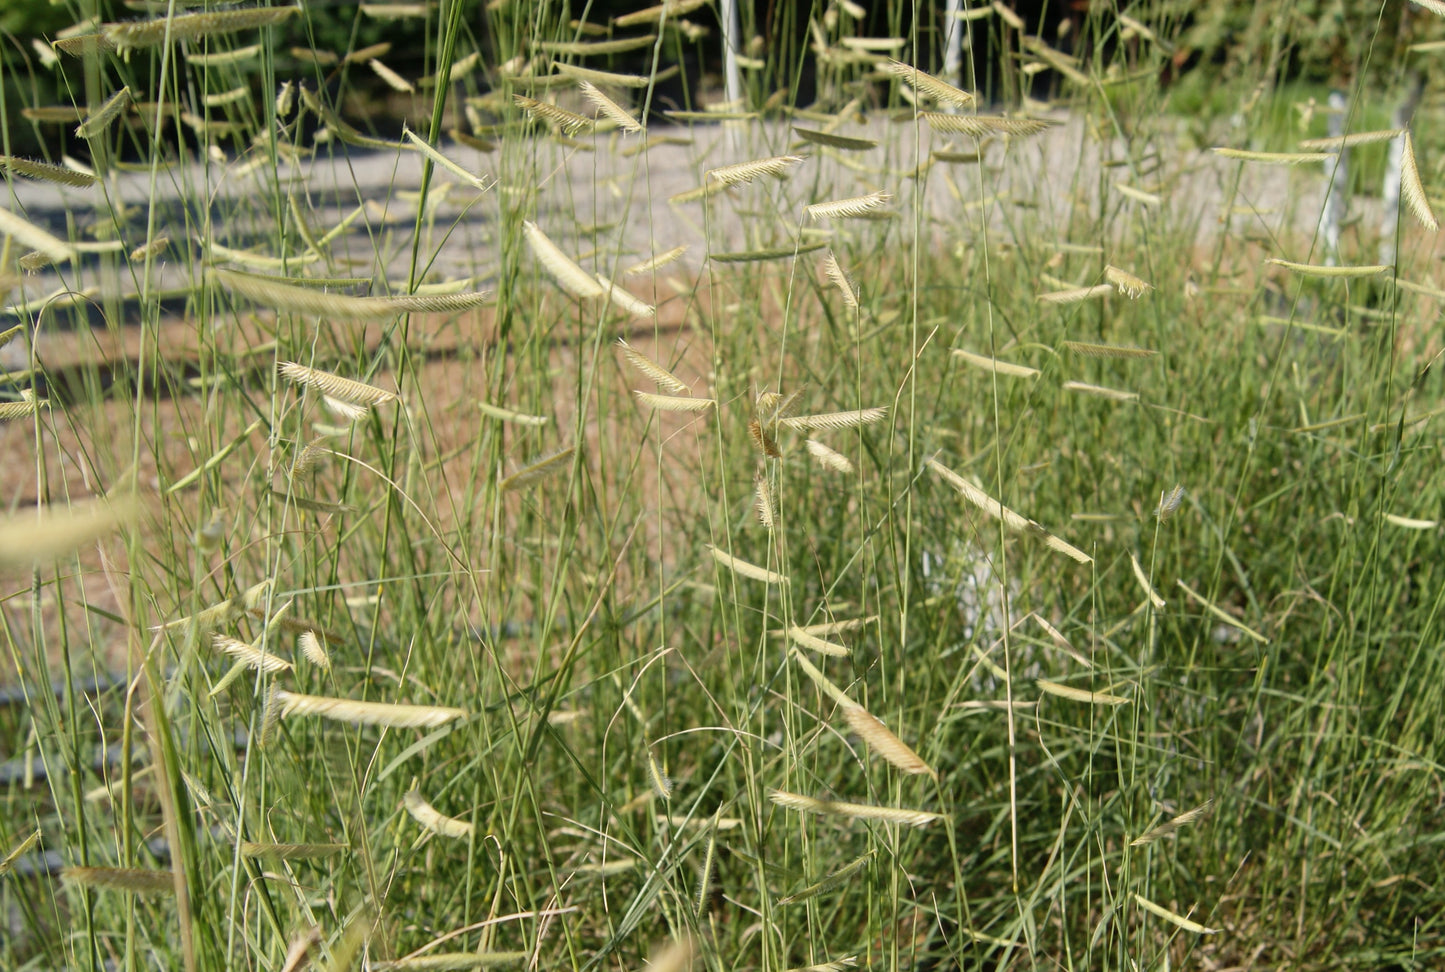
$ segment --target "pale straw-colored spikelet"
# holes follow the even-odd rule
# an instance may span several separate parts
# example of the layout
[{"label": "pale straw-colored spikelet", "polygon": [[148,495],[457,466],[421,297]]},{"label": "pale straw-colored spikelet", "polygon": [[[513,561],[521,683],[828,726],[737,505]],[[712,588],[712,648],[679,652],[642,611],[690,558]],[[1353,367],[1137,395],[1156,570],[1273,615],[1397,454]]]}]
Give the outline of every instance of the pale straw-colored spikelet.
[{"label": "pale straw-colored spikelet", "polygon": [[49,401],[45,399],[26,399],[28,400],[0,402],[0,423],[12,421],[37,415],[42,409],[49,406]]},{"label": "pale straw-colored spikelet", "polygon": [[[645,88],[652,82],[648,76],[610,72],[587,68],[577,65],[554,60],[553,66],[559,74],[574,78],[580,82],[585,81],[617,87],[628,88]],[[676,73],[671,68],[668,73]],[[660,78],[665,72],[659,72]]]},{"label": "pale straw-colored spikelet", "polygon": [[290,476],[293,480],[310,475],[316,471],[323,458],[330,454],[331,450],[326,445],[328,437],[322,436],[317,438],[302,448],[293,463]]},{"label": "pale straw-colored spikelet", "polygon": [[1132,897],[1140,907],[1154,915],[1182,929],[1196,934],[1207,935],[1218,934],[1220,929],[1207,927],[1145,898],[1135,892]]},{"label": "pale straw-colored spikelet", "polygon": [[312,664],[324,670],[331,669],[331,660],[323,637],[315,631],[309,629],[302,632],[298,639],[298,644],[301,654]]},{"label": "pale straw-colored spikelet", "polygon": [[295,6],[281,6],[186,14],[153,20],[104,24],[101,30],[101,35],[123,53],[130,49],[161,45],[168,40],[174,42],[189,41],[220,34],[250,30],[279,23],[296,14],[300,8]]},{"label": "pale straw-colored spikelet", "polygon": [[1181,828],[1207,816],[1213,811],[1215,801],[1211,799],[1195,807],[1157,825],[1130,841],[1130,846],[1143,846],[1157,841],[1172,834]]},{"label": "pale straw-colored spikelet", "polygon": [[1398,527],[1415,530],[1433,530],[1439,525],[1439,521],[1431,519],[1413,518],[1391,513],[1383,513],[1382,517],[1384,521]]},{"label": "pale straw-colored spikelet", "polygon": [[122,496],[111,499],[80,501],[65,507],[53,504],[40,510],[30,509],[0,518],[0,568],[32,565],[64,556],[130,524],[139,514],[139,505],[133,498]]},{"label": "pale straw-colored spikelet", "polygon": [[545,102],[540,101],[521,94],[514,94],[513,101],[534,119],[559,129],[568,136],[574,136],[593,127],[593,121],[584,116]]},{"label": "pale straw-colored spikelet", "polygon": [[535,427],[545,426],[550,422],[550,418],[543,415],[536,415],[506,408],[483,401],[477,401],[477,407],[483,414],[500,421]]},{"label": "pale straw-colored spikelet", "polygon": [[908,774],[925,774],[935,778],[937,774],[913,749],[906,744],[883,723],[861,706],[845,708],[845,716],[851,729],[880,757],[901,771]]},{"label": "pale straw-colored spikelet", "polygon": [[669,204],[678,205],[700,201],[721,193],[730,187],[727,183],[709,180],[703,185],[673,195],[668,198]]},{"label": "pale straw-colored spikelet", "polygon": [[1168,491],[1162,491],[1159,503],[1154,512],[1155,517],[1162,522],[1166,522],[1177,512],[1181,505],[1186,492],[1182,484],[1177,484]]},{"label": "pale straw-colored spikelet", "polygon": [[437,810],[415,788],[406,792],[403,797],[403,805],[412,818],[427,831],[444,837],[455,838],[463,838],[471,835],[474,829],[472,823],[444,815]]},{"label": "pale straw-colored spikelet", "polygon": [[0,208],[0,236],[10,237],[30,249],[44,254],[50,261],[58,263],[68,261],[74,258],[76,252],[74,247],[4,208]]},{"label": "pale straw-colored spikelet", "polygon": [[250,644],[227,636],[218,634],[213,637],[213,645],[215,649],[232,657],[246,667],[273,674],[292,670],[291,663],[273,653],[261,650]]},{"label": "pale straw-colored spikelet", "polygon": [[535,45],[538,49],[548,53],[581,58],[629,52],[654,45],[657,39],[657,34],[648,34],[640,36],[596,41],[541,41]]},{"label": "pale straw-colored spikelet", "polygon": [[173,894],[175,890],[175,876],[172,871],[131,868],[91,867],[67,867],[62,872],[62,877],[69,882],[87,887],[138,894]]},{"label": "pale straw-colored spikelet", "polygon": [[41,830],[35,830],[13,847],[0,862],[0,877],[13,867],[14,862],[27,853],[41,841],[42,834]]},{"label": "pale straw-colored spikelet", "polygon": [[132,262],[143,262],[148,259],[158,256],[170,246],[170,237],[161,234],[149,242],[133,249],[128,256]]},{"label": "pale straw-colored spikelet", "polygon": [[1410,211],[1423,226],[1432,231],[1438,230],[1439,224],[1431,208],[1421,180],[1416,161],[1411,134],[1407,130],[1403,136],[1400,175],[1400,194]]},{"label": "pale straw-colored spikelet", "polygon": [[8,155],[0,155],[0,168],[13,174],[36,180],[50,182],[71,187],[80,188],[91,187],[99,181],[96,175],[67,167]]},{"label": "pale straw-colored spikelet", "polygon": [[1276,258],[1268,258],[1265,262],[1302,276],[1322,278],[1340,278],[1347,279],[1382,275],[1393,269],[1388,265],[1357,265],[1331,266],[1304,264]]},{"label": "pale straw-colored spikelet", "polygon": [[595,278],[603,290],[604,294],[614,306],[618,307],[633,317],[651,319],[656,316],[656,308],[616,284],[600,273],[594,273]]},{"label": "pale straw-colored spikelet", "polygon": [[1066,381],[1061,384],[1061,389],[1119,402],[1130,402],[1137,401],[1139,397],[1138,393],[1121,389],[1117,389],[1079,381]]},{"label": "pale straw-colored spikelet", "polygon": [[1445,3],[1440,0],[1409,0],[1414,4],[1441,17],[1445,17]]},{"label": "pale straw-colored spikelet", "polygon": [[920,810],[869,805],[838,801],[824,801],[780,790],[771,790],[768,795],[771,801],[780,806],[799,811],[823,815],[832,815],[919,827],[944,819],[944,815]]},{"label": "pale straw-colored spikelet", "polygon": [[859,300],[856,284],[842,267],[833,252],[829,250],[823,261],[824,272],[828,279],[840,292],[846,306],[855,310],[859,308]]},{"label": "pale straw-colored spikelet", "polygon": [[293,935],[290,941],[279,972],[301,972],[310,961],[311,953],[322,942],[322,931],[319,925],[314,925],[309,928]]},{"label": "pale straw-colored spikelet", "polygon": [[679,259],[688,249],[688,244],[682,244],[655,256],[647,260],[631,266],[622,271],[624,276],[635,276],[645,274],[667,265]]},{"label": "pale straw-colored spikelet", "polygon": [[615,122],[623,132],[631,134],[643,131],[643,126],[639,120],[619,104],[610,98],[590,81],[582,80],[579,84],[579,89],[583,95],[598,111],[601,115]]},{"label": "pale straw-colored spikelet", "polygon": [[1131,567],[1137,581],[1145,593],[1151,605],[1157,610],[1162,610],[1166,605],[1165,600],[1159,595],[1150,581],[1136,555],[1130,552]]},{"label": "pale straw-colored spikelet", "polygon": [[844,883],[854,874],[866,867],[876,853],[871,850],[866,853],[825,876],[814,883],[777,901],[779,905],[796,903],[812,898]]},{"label": "pale straw-colored spikelet", "polygon": [[1154,357],[1159,353],[1152,349],[1131,346],[1113,345],[1088,342],[1065,341],[1061,344],[1066,351],[1085,357],[1108,359],[1140,359]]},{"label": "pale straw-colored spikelet", "polygon": [[715,546],[708,544],[707,548],[714,560],[723,567],[738,576],[775,585],[782,585],[788,582],[785,576],[758,565],[733,556]]},{"label": "pale straw-colored spikelet", "polygon": [[269,687],[262,707],[257,735],[258,747],[263,750],[272,745],[277,737],[283,706],[280,696],[282,691],[277,682],[273,681]]},{"label": "pale straw-colored spikelet", "polygon": [[230,291],[255,303],[279,310],[333,319],[358,320],[380,320],[408,313],[455,313],[473,308],[484,302],[489,295],[484,292],[453,294],[423,294],[371,297],[359,297],[326,293],[317,289],[290,284],[281,279],[217,268],[210,271],[215,281]]},{"label": "pale straw-colored spikelet", "polygon": [[132,103],[132,94],[128,86],[125,86],[99,106],[89,112],[83,122],[75,129],[76,137],[87,139],[95,138],[103,134],[109,127]]},{"label": "pale straw-colored spikelet", "polygon": [[754,509],[759,521],[762,526],[771,529],[776,525],[776,517],[774,500],[770,483],[765,470],[759,469],[755,474]]},{"label": "pale straw-colored spikelet", "polygon": [[804,444],[807,451],[823,468],[833,472],[848,474],[855,472],[855,466],[846,456],[818,441],[810,438],[806,440]]},{"label": "pale straw-colored spikelet", "polygon": [[1158,194],[1145,191],[1125,183],[1115,183],[1114,187],[1119,193],[1132,200],[1146,206],[1157,207],[1162,204],[1162,197]]},{"label": "pale straw-colored spikelet", "polygon": [[1041,372],[1037,369],[973,353],[963,349],[955,348],[950,352],[954,357],[968,365],[1011,377],[1030,378],[1037,377]]},{"label": "pale straw-colored spikelet", "polygon": [[789,649],[789,656],[810,679],[820,691],[836,702],[840,707],[847,708],[854,707],[858,704],[846,694],[844,690],[831,680],[819,669],[797,647]]},{"label": "pale straw-colored spikelet", "polygon": [[367,63],[374,73],[392,89],[402,93],[415,93],[415,85],[399,74],[379,59],[372,58]]},{"label": "pale straw-colored spikelet", "polygon": [[567,447],[534,462],[501,481],[498,488],[503,493],[530,487],[543,480],[566,471],[570,465],[576,447]]},{"label": "pale straw-colored spikelet", "polygon": [[736,163],[711,169],[706,174],[706,181],[723,186],[735,186],[749,183],[762,176],[783,177],[790,168],[806,160],[801,156],[784,155]]},{"label": "pale straw-colored spikelet", "polygon": [[23,324],[16,324],[0,332],[0,348],[4,347],[27,331],[27,325]]},{"label": "pale straw-colored spikelet", "polygon": [[637,390],[632,393],[641,404],[660,411],[685,412],[703,412],[716,404],[712,398],[700,398],[660,395]]},{"label": "pale straw-colored spikelet", "polygon": [[624,338],[618,338],[617,345],[629,364],[641,374],[660,388],[667,391],[680,394],[689,391],[689,387],[669,371],[633,347]]},{"label": "pale straw-colored spikelet", "polygon": [[892,194],[886,191],[875,191],[866,195],[813,204],[805,208],[805,212],[809,218],[814,220],[855,218],[874,214],[883,209],[893,199]]},{"label": "pale straw-colored spikelet", "polygon": [[803,626],[798,629],[810,635],[827,636],[850,632],[864,628],[878,621],[877,614],[863,617],[847,619],[843,619]]},{"label": "pale straw-colored spikelet", "polygon": [[655,949],[649,959],[645,972],[689,972],[693,966],[696,952],[696,947],[691,936],[684,933],[659,949]]},{"label": "pale straw-colored spikelet", "polygon": [[460,178],[468,185],[484,192],[491,188],[491,184],[441,152],[415,133],[404,128],[403,136],[406,141],[435,164],[445,169]]},{"label": "pale straw-colored spikelet", "polygon": [[283,361],[279,367],[279,372],[285,378],[297,384],[314,388],[324,395],[356,405],[372,407],[389,403],[397,400],[397,395],[384,389],[290,361]]},{"label": "pale straw-colored spikelet", "polygon": [[479,952],[442,952],[397,959],[371,962],[367,967],[370,972],[465,972],[472,969],[487,968],[504,965],[522,965],[534,957],[532,952],[522,951],[501,952],[497,951]]},{"label": "pale straw-colored spikelet", "polygon": [[1210,151],[1223,157],[1243,161],[1277,165],[1295,165],[1328,161],[1334,156],[1328,152],[1305,152],[1281,153],[1246,150],[1224,147],[1214,147]]},{"label": "pale straw-colored spikelet", "polygon": [[278,691],[277,699],[282,717],[300,716],[315,716],[337,721],[394,728],[434,728],[467,716],[467,711],[458,708],[359,701],[343,698],[317,696]]},{"label": "pale straw-colored spikelet", "polygon": [[799,646],[824,655],[839,657],[847,657],[850,653],[846,646],[825,640],[824,638],[799,626],[790,626],[786,631],[787,636],[790,641]]},{"label": "pale straw-colored spikelet", "polygon": [[654,792],[659,798],[666,800],[670,799],[674,786],[673,781],[667,773],[651,747],[647,747],[646,755],[649,782]]},{"label": "pale straw-colored spikelet", "polygon": [[1176,583],[1188,596],[1213,616],[1225,624],[1235,629],[1260,644],[1269,644],[1269,639],[1210,601],[1191,587],[1181,578],[1177,578]]},{"label": "pale straw-colored spikelet", "polygon": [[1052,127],[1055,123],[1039,119],[1013,118],[1000,116],[966,115],[952,115],[924,112],[922,116],[936,132],[957,133],[979,138],[1000,134],[1018,137],[1031,136]]},{"label": "pale straw-colored spikelet", "polygon": [[806,430],[815,429],[832,430],[852,428],[875,423],[886,418],[888,408],[880,406],[856,410],[786,417],[779,420],[779,424],[795,429]]},{"label": "pale straw-colored spikelet", "polygon": [[[622,28],[645,25],[653,25],[668,21],[673,21],[699,9],[706,4],[708,0],[664,0],[666,2],[637,10],[615,17],[612,22],[614,26]],[[654,968],[650,972],[667,972]]]},{"label": "pale straw-colored spikelet", "polygon": [[925,461],[925,465],[960,492],[967,501],[989,515],[1001,520],[1009,529],[1035,536],[1047,546],[1081,563],[1093,563],[1092,557],[1049,532],[1039,524],[1008,508],[959,474],[938,462],[934,457]]},{"label": "pale straw-colored spikelet", "polygon": [[1105,280],[1121,293],[1131,299],[1136,299],[1153,288],[1146,281],[1127,271],[1112,265],[1106,265],[1104,272]]},{"label": "pale straw-colored spikelet", "polygon": [[1035,298],[1040,302],[1055,304],[1071,304],[1106,296],[1115,292],[1113,286],[1107,283],[1083,288],[1076,288],[1039,294]]},{"label": "pale straw-colored spikelet", "polygon": [[902,80],[920,95],[946,105],[962,108],[972,107],[976,100],[974,95],[903,62],[891,58],[877,65],[880,69]]},{"label": "pale straw-colored spikelet", "polygon": [[1304,140],[1299,143],[1299,148],[1310,151],[1319,150],[1336,151],[1340,149],[1392,140],[1404,133],[1405,129],[1389,129],[1364,132],[1358,132],[1341,135]]},{"label": "pale straw-colored spikelet", "polygon": [[1126,697],[1105,693],[1088,691],[1046,679],[1035,679],[1036,684],[1040,690],[1046,694],[1063,699],[1097,705],[1113,706],[1127,704],[1130,700]]},{"label": "pale straw-colored spikelet", "polygon": [[605,294],[604,288],[591,276],[561,250],[540,228],[536,223],[529,220],[523,223],[524,235],[531,250],[548,274],[569,295],[578,299],[598,298]]},{"label": "pale straw-colored spikelet", "polygon": [[348,423],[355,423],[365,418],[369,410],[367,406],[361,405],[331,396],[322,394],[322,403],[338,420]]}]

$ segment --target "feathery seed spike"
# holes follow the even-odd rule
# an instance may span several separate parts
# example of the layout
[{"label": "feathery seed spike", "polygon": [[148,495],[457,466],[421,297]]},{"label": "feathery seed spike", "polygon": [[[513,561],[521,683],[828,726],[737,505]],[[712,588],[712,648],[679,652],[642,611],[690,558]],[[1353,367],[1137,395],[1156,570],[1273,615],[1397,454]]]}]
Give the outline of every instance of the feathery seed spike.
[{"label": "feathery seed spike", "polygon": [[662,411],[685,412],[701,412],[713,407],[716,403],[712,398],[699,398],[659,395],[634,389],[633,394],[640,404]]},{"label": "feathery seed spike", "polygon": [[805,448],[823,468],[848,475],[856,471],[854,465],[847,457],[824,444],[813,439],[806,439]]},{"label": "feathery seed spike", "polygon": [[523,223],[524,234],[529,246],[543,267],[564,292],[577,299],[587,299],[601,297],[605,292],[601,285],[558,247],[540,228],[536,223],[529,220]]},{"label": "feathery seed spike", "polygon": [[976,354],[963,349],[956,348],[951,351],[953,356],[970,365],[1000,374],[1013,377],[1030,378],[1037,377],[1041,372],[1037,369]]},{"label": "feathery seed spike", "polygon": [[629,364],[647,378],[666,391],[681,394],[689,391],[689,387],[673,374],[627,343],[625,339],[619,337],[617,344],[622,351]]},{"label": "feathery seed spike", "polygon": [[296,715],[314,716],[338,721],[394,728],[435,728],[468,715],[465,710],[447,707],[356,701],[352,699],[307,695],[278,690],[276,696],[282,718]]},{"label": "feathery seed spike", "polygon": [[529,487],[544,479],[562,472],[569,466],[576,447],[568,447],[532,463],[511,476],[502,480],[498,487],[501,492],[508,492]]},{"label": "feathery seed spike", "polygon": [[411,817],[426,830],[440,836],[452,838],[462,838],[470,836],[474,829],[470,822],[443,815],[416,790],[407,790],[403,797],[403,805]]},{"label": "feathery seed spike", "polygon": [[709,543],[706,547],[716,562],[736,575],[775,585],[785,585],[789,582],[784,575],[771,571],[766,568],[735,557]]},{"label": "feathery seed spike", "polygon": [[297,384],[312,387],[330,398],[358,406],[371,407],[383,405],[397,400],[397,395],[384,389],[289,361],[283,361],[279,367],[279,373],[285,378]]},{"label": "feathery seed spike", "polygon": [[708,170],[705,181],[727,186],[736,186],[749,183],[762,176],[784,176],[791,167],[806,161],[802,156],[784,155],[737,163]]},{"label": "feathery seed spike", "polygon": [[876,754],[901,771],[908,774],[925,774],[936,779],[937,773],[910,747],[873,715],[860,706],[845,709],[845,715],[851,729],[871,747]]}]

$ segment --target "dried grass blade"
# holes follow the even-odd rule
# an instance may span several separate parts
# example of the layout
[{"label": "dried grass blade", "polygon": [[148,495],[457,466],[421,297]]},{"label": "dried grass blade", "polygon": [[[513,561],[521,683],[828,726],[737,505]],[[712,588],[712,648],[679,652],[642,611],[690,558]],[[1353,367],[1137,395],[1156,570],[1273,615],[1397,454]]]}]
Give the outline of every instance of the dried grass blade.
[{"label": "dried grass blade", "polygon": [[910,747],[877,718],[862,707],[846,708],[845,715],[851,729],[872,748],[876,754],[902,772],[916,775],[925,774],[936,779],[937,773]]},{"label": "dried grass blade", "polygon": [[501,492],[508,492],[529,487],[547,478],[565,471],[570,464],[576,447],[568,447],[532,463],[511,476],[502,480],[498,487]]},{"label": "dried grass blade", "polygon": [[435,728],[468,715],[466,711],[458,708],[357,701],[345,698],[316,696],[279,691],[276,695],[281,717],[289,717],[294,715],[315,716],[337,721],[394,728]]},{"label": "dried grass blade", "polygon": [[403,797],[403,804],[406,810],[418,824],[431,833],[450,838],[466,838],[474,832],[474,826],[469,822],[444,815],[437,810],[415,789],[406,792]]},{"label": "dried grass blade", "polygon": [[1028,378],[1037,377],[1041,372],[1037,369],[1022,365],[1012,363],[973,353],[963,349],[956,348],[951,351],[953,356],[970,365],[1000,374],[1013,377]]},{"label": "dried grass blade", "polygon": [[535,256],[553,279],[567,294],[578,299],[600,298],[605,292],[602,286],[568,256],[532,221],[524,221],[523,228],[526,239]]},{"label": "dried grass blade", "polygon": [[738,576],[763,582],[774,585],[787,585],[788,579],[783,575],[772,571],[762,566],[735,557],[713,545],[709,544],[706,546],[712,557],[717,563]]}]

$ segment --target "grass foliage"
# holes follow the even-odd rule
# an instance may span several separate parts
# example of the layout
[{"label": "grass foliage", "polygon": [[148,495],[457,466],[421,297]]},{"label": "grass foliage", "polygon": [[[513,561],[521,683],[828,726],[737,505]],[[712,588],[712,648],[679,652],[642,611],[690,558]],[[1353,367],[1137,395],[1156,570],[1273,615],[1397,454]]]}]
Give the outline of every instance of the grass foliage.
[{"label": "grass foliage", "polygon": [[[1259,162],[1194,149],[1158,80],[1186,26],[1166,3],[1092,9],[1069,38],[1041,38],[1000,3],[959,20],[1005,75],[933,78],[941,23],[886,4],[891,42],[862,43],[856,3],[797,8],[812,50],[743,40],[743,103],[660,105],[653,83],[719,23],[712,6],[674,1],[612,27],[554,3],[363,4],[357,21],[403,16],[428,37],[423,74],[401,73],[384,47],[312,48],[306,9],[269,16],[175,4],[175,23],[82,28],[63,42],[70,101],[1,119],[5,144],[24,125],[81,125],[92,181],[14,162],[3,167],[6,515],[0,526],[6,701],[0,708],[0,966],[11,969],[515,968],[653,970],[1439,968],[1445,961],[1445,654],[1442,650],[1440,272],[1433,236],[1401,217],[1397,264],[1379,265],[1371,219],[1346,229],[1340,269],[1315,244],[1320,162],[1268,168],[1272,198],[1254,191]],[[1238,127],[1194,118],[1215,145],[1258,153],[1299,150],[1248,132],[1248,119],[1290,113],[1276,63],[1257,64]],[[373,130],[348,87],[361,74],[399,89],[407,137]],[[4,55],[7,90],[52,69]],[[1441,184],[1417,138],[1419,205]],[[806,70],[819,98],[805,106],[788,92]],[[356,173],[379,162],[392,173],[377,186]]]}]

